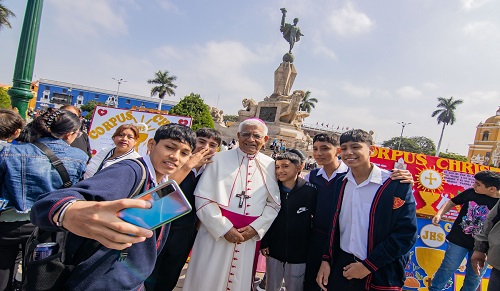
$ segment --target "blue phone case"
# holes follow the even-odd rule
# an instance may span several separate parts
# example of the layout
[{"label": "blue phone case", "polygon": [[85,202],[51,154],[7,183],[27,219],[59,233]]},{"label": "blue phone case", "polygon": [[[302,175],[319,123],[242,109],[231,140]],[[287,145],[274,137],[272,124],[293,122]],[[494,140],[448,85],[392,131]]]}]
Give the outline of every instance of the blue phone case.
[{"label": "blue phone case", "polygon": [[132,208],[127,208],[119,211],[117,214],[121,219],[132,224],[148,229],[155,229],[184,215],[190,212],[192,208],[189,202],[186,198],[184,194],[175,181],[171,180],[150,189],[133,199],[141,199],[150,201],[152,205],[151,209]]}]

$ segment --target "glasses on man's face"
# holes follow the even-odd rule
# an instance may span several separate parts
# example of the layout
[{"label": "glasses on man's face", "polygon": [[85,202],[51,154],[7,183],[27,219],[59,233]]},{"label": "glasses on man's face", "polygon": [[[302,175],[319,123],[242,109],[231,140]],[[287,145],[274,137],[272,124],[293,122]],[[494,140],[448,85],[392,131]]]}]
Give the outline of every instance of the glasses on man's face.
[{"label": "glasses on man's face", "polygon": [[263,136],[263,135],[257,133],[245,132],[240,132],[240,135],[244,137],[245,138],[250,138],[252,135],[254,139],[258,140],[264,137]]}]

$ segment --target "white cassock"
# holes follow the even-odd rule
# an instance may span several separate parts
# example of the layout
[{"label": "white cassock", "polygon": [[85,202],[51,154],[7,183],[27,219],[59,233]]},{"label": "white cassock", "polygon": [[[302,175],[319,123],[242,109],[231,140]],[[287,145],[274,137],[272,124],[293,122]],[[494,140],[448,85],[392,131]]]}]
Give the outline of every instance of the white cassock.
[{"label": "white cassock", "polygon": [[[247,154],[237,148],[232,150],[221,152],[214,156],[214,162],[208,165],[201,178],[194,193],[197,215],[202,223],[196,238],[183,287],[183,291],[198,291],[202,290],[217,291],[249,291],[253,282],[253,271],[257,240],[261,240],[277,215],[280,207],[280,195],[275,175],[275,164],[273,159],[261,153],[253,156]],[[252,226],[259,233],[255,237],[245,242],[236,244],[228,242],[223,236],[233,227],[238,228],[248,225]]]}]

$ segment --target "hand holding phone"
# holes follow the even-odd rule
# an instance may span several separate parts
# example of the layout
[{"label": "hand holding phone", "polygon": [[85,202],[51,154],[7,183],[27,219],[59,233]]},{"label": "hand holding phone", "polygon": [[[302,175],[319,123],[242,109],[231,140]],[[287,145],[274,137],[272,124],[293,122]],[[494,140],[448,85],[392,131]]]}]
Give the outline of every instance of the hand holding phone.
[{"label": "hand holding phone", "polygon": [[152,230],[176,219],[190,212],[192,208],[182,191],[174,180],[170,180],[147,191],[132,199],[140,199],[150,201],[152,205],[151,209],[129,208],[123,209],[117,212],[117,216],[123,220],[132,224],[148,229]]}]

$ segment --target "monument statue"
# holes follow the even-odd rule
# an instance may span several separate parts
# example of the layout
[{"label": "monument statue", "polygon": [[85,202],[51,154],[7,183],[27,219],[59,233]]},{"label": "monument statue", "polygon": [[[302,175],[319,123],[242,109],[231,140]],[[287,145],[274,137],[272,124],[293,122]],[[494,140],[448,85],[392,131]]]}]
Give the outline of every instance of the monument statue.
[{"label": "monument statue", "polygon": [[242,121],[243,120],[247,118],[255,117],[257,110],[257,103],[255,100],[246,98],[242,100],[242,104],[245,109],[243,110],[239,110],[238,112],[238,116],[243,117]]},{"label": "monument statue", "polygon": [[224,124],[223,117],[223,110],[219,110],[218,108],[214,107],[210,107],[210,111],[212,119],[213,119],[214,123]]},{"label": "monument statue", "polygon": [[291,96],[289,105],[282,110],[279,119],[282,122],[292,124],[302,123],[303,118],[308,117],[310,113],[299,111],[300,104],[305,96],[305,92],[302,90],[295,90]]},{"label": "monument statue", "polygon": [[295,42],[301,41],[300,40],[300,36],[304,36],[301,32],[300,28],[297,25],[297,24],[299,20],[298,18],[294,18],[293,20],[293,24],[287,23],[285,23],[286,14],[287,12],[286,8],[282,8],[280,9],[282,12],[282,16],[280,30],[283,34],[284,39],[289,43],[289,51],[290,55],[294,46]]}]

